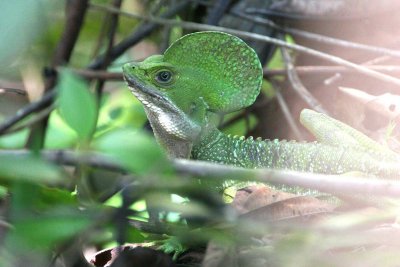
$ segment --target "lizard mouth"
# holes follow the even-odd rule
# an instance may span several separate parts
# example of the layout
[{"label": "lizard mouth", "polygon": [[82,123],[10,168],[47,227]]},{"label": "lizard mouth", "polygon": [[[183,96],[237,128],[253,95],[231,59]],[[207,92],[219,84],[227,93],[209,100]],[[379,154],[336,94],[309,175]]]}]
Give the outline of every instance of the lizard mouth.
[{"label": "lizard mouth", "polygon": [[167,98],[159,91],[157,89],[153,89],[153,86],[142,82],[138,78],[134,77],[130,74],[131,75],[124,74],[124,79],[128,85],[132,92],[138,99],[144,105],[151,108],[154,108],[154,104],[160,108],[167,109],[177,112],[180,110]]},{"label": "lizard mouth", "polygon": [[182,111],[160,91],[155,87],[142,81],[137,77],[131,74],[128,75],[124,74],[124,78],[132,92],[143,105],[152,127],[155,125],[157,129],[165,132],[173,137],[188,141],[189,140],[195,140],[200,130],[199,126],[193,123],[187,115]]}]

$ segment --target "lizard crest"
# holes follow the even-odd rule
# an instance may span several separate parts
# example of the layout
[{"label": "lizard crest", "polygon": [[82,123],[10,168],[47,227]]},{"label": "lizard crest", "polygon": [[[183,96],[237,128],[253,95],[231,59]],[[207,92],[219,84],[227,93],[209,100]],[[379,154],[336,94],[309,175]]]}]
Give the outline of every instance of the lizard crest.
[{"label": "lizard crest", "polygon": [[[216,114],[232,112],[251,105],[259,94],[262,80],[262,68],[256,52],[239,38],[225,33],[217,32],[200,32],[186,35],[179,39],[170,46],[163,55],[152,56],[139,63],[134,62],[125,64],[123,68],[124,77],[133,93],[143,104],[158,141],[174,156],[187,157],[190,149],[189,143],[193,143],[197,138],[205,124]],[[177,143],[184,143],[184,148],[177,149]],[[186,150],[177,154],[173,150]]]}]

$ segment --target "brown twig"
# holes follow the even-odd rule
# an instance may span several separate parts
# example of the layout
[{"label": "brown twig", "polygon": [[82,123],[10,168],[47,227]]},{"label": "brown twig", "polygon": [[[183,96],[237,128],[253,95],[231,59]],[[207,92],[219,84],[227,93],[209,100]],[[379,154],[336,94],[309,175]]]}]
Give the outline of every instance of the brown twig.
[{"label": "brown twig", "polygon": [[329,114],[322,106],[322,105],[304,86],[298,76],[296,72],[290,55],[287,49],[283,47],[281,47],[281,52],[286,68],[287,72],[287,76],[291,86],[294,90],[300,97],[302,99],[313,109],[317,111],[322,113]]},{"label": "brown twig", "polygon": [[17,126],[9,128],[10,129],[6,130],[5,134],[9,134],[12,133],[17,132],[31,126],[36,123],[42,120],[46,117],[53,111],[54,107],[55,106],[51,105],[43,109],[35,111],[36,112],[37,112],[33,118],[31,118],[27,121],[17,121],[21,124],[18,124]]},{"label": "brown twig", "polygon": [[79,69],[71,69],[74,73],[82,77],[89,79],[93,79],[110,80],[121,81],[123,80],[123,76],[122,73],[118,72],[110,72],[102,70]]},{"label": "brown twig", "polygon": [[0,86],[0,94],[3,93],[11,93],[20,95],[25,96],[27,96],[27,92],[26,91],[22,89],[12,88],[5,88]]},{"label": "brown twig", "polygon": [[[50,70],[45,83],[45,88],[44,92],[46,93],[54,90],[57,80],[56,72],[54,71],[56,67],[66,64],[69,60],[78,37],[88,5],[88,0],[71,0],[67,2],[67,22],[53,57]],[[32,149],[41,149],[44,144],[45,136],[48,120],[48,116],[33,126],[28,139],[27,146]],[[48,102],[42,102],[49,106],[52,103],[53,97],[48,97]]]},{"label": "brown twig", "polygon": [[346,40],[335,38],[313,33],[292,28],[288,27],[280,26],[276,24],[270,20],[255,16],[251,16],[241,13],[243,12],[232,11],[231,13],[236,16],[258,24],[267,26],[280,31],[319,42],[343,47],[356,49],[370,52],[378,54],[396,57],[400,57],[400,52],[396,50],[363,44],[359,43],[351,42]]},{"label": "brown twig", "polygon": [[[296,66],[295,71],[300,75],[313,75],[322,74],[343,73],[355,73],[355,70],[346,68],[341,66]],[[400,66],[384,65],[372,65],[370,66],[366,66],[366,68],[377,71],[389,74],[393,74],[400,75]],[[284,69],[264,69],[263,72],[264,77],[267,77],[281,75],[286,75],[287,71]]]},{"label": "brown twig", "polygon": [[[106,50],[104,54],[104,59],[99,69],[102,70],[106,70],[109,65],[113,59],[112,59],[111,55],[115,36],[118,25],[119,15],[117,14],[111,14],[110,20],[110,24],[109,26],[107,35],[108,39]],[[99,79],[96,85],[96,92],[98,101],[100,101],[103,88],[104,84],[104,80],[100,79]],[[112,6],[115,8],[120,9],[122,2],[122,0],[113,0]]]},{"label": "brown twig", "polygon": [[389,83],[400,86],[400,79],[381,73],[341,58],[336,56],[330,55],[320,51],[295,44],[291,44],[275,38],[254,33],[217,26],[207,25],[199,23],[190,22],[167,19],[156,17],[149,17],[113,9],[112,7],[101,5],[97,5],[91,4],[98,9],[106,10],[108,12],[114,12],[129,17],[137,19],[138,18],[149,21],[153,23],[177,26],[187,29],[200,30],[219,31],[229,33],[244,38],[261,41],[273,44],[311,55],[324,59],[335,64],[341,65],[354,70],[358,72],[380,80]]},{"label": "brown twig", "polygon": [[[151,33],[159,27],[159,23],[152,23],[141,24],[135,32],[119,43],[114,46],[111,51],[110,59],[114,59],[123,54],[126,50],[134,45],[140,41]],[[159,16],[162,18],[167,18],[175,16],[178,13],[186,8],[191,4],[190,1],[181,1],[177,5],[172,7]],[[111,13],[122,15],[126,12],[119,10],[119,9],[107,6],[112,9],[109,10],[101,8],[104,6],[91,3],[90,7],[96,9],[105,10]],[[101,55],[92,62],[88,67],[90,69],[98,69],[103,63],[105,59],[104,55]]]},{"label": "brown twig", "polygon": [[305,139],[302,134],[290,112],[289,108],[286,102],[281,93],[281,89],[277,81],[276,81],[272,79],[269,80],[273,87],[274,88],[276,97],[279,105],[290,128],[298,140],[305,140]]},{"label": "brown twig", "polygon": [[[306,188],[310,188],[324,192],[330,193],[353,194],[378,195],[392,197],[400,197],[400,182],[396,180],[374,179],[358,177],[335,175],[329,175],[291,171],[267,169],[247,169],[226,165],[222,165],[208,162],[179,159],[174,159],[171,163],[175,170],[179,173],[193,176],[197,178],[214,179],[221,182],[225,181],[227,176],[231,180],[251,180],[266,183],[291,186],[298,186]],[[103,154],[93,153],[81,153],[65,150],[48,150],[41,151],[41,155],[48,160],[59,164],[77,166],[84,164],[97,168],[120,172],[125,172],[124,168]],[[30,152],[26,150],[0,150],[0,155],[11,156],[16,158],[28,155]]]},{"label": "brown twig", "polygon": [[55,96],[55,91],[49,91],[39,100],[35,102],[33,102],[21,109],[14,115],[16,116],[11,117],[4,122],[0,125],[0,135],[4,134],[5,133],[12,127],[19,122],[31,114],[38,111],[45,109],[51,105]]},{"label": "brown twig", "polygon": [[[9,118],[4,122],[0,126],[0,135],[7,133],[9,133],[11,128],[25,118],[33,113],[38,112],[42,110],[50,107],[53,101],[56,94],[54,91],[51,91],[46,94],[39,100],[31,103],[22,108],[13,116]],[[98,71],[83,69],[71,69],[74,73],[88,79],[96,79],[109,80],[122,81],[123,79],[122,73],[118,73],[105,71]],[[18,93],[26,94],[25,90],[17,89],[11,89],[18,91]],[[30,123],[23,126],[25,127],[33,125]],[[56,67],[56,71],[60,71],[60,67]],[[41,119],[45,119],[44,115]],[[40,121],[35,120],[36,123]],[[18,129],[22,129],[19,126]],[[11,130],[15,131],[16,129]]]}]

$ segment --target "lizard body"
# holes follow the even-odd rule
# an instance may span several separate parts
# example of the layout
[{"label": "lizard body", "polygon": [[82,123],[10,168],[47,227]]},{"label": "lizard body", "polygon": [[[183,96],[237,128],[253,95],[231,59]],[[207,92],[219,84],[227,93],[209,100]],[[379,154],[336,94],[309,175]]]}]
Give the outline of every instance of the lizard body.
[{"label": "lizard body", "polygon": [[354,171],[380,176],[394,178],[400,177],[400,161],[397,154],[385,148],[349,126],[324,115],[308,110],[302,112],[301,121],[317,138],[321,142],[307,143],[290,141],[266,140],[228,136],[216,129],[219,115],[236,111],[251,105],[259,93],[262,80],[262,67],[255,52],[240,39],[231,35],[219,32],[199,32],[183,36],[171,45],[163,55],[152,56],[139,63],[128,63],[123,66],[124,77],[135,96],[142,102],[158,142],[163,146],[171,157],[190,158],[250,168],[272,168],[332,174],[338,174]]},{"label": "lizard body", "polygon": [[[340,174],[352,171],[357,171],[378,176],[391,177],[396,177],[399,173],[399,166],[387,156],[380,153],[369,150],[358,149],[348,146],[334,146],[317,142],[308,143],[302,142],[279,140],[265,140],[226,135],[217,130],[206,136],[202,137],[200,142],[193,147],[192,157],[199,160],[203,160],[249,168],[270,168],[291,170],[320,173],[329,174]],[[386,158],[386,162],[381,161]]]}]

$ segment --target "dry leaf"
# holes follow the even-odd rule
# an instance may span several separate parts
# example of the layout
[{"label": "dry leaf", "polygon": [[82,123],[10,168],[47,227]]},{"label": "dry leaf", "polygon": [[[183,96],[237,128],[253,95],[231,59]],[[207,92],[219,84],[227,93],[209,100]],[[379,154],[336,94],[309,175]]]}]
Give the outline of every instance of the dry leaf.
[{"label": "dry leaf", "polygon": [[298,220],[298,219],[302,221],[328,214],[332,212],[335,207],[334,205],[324,202],[312,197],[306,196],[298,196],[282,200],[257,209],[248,212],[242,215],[241,218],[255,220],[261,222],[273,222],[286,220]]},{"label": "dry leaf", "polygon": [[296,196],[296,195],[280,191],[275,190],[265,185],[252,185],[254,186],[249,186],[238,190],[231,205],[240,215],[247,212],[267,205],[278,201],[290,198]]}]

